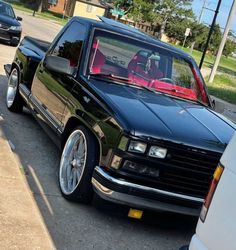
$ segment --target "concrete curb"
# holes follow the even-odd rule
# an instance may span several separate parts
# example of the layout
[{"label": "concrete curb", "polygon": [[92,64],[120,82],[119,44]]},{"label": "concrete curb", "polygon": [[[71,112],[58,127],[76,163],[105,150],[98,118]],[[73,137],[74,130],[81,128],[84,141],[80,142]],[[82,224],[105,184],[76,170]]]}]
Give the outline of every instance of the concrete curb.
[{"label": "concrete curb", "polygon": [[55,249],[54,245],[43,221],[43,219],[28,186],[25,178],[22,173],[8,142],[0,126],[0,249]]}]

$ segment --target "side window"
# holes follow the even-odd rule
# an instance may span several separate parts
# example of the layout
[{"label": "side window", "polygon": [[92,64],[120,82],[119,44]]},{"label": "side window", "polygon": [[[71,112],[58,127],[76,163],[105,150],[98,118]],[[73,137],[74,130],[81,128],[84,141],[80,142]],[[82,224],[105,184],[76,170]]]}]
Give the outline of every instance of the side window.
[{"label": "side window", "polygon": [[60,37],[51,53],[53,55],[65,58],[69,60],[72,67],[76,67],[78,66],[83,44],[85,38],[86,32],[86,27],[82,24],[77,22],[73,22],[65,31],[63,35]]}]

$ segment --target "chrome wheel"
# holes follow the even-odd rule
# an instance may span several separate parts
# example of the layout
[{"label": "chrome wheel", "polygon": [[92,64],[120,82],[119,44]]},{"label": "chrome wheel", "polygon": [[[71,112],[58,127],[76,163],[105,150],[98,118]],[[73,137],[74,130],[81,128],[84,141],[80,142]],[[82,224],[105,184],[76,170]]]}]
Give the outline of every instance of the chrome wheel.
[{"label": "chrome wheel", "polygon": [[6,99],[6,103],[8,108],[11,108],[13,104],[16,97],[18,84],[18,73],[17,69],[13,69],[13,71],[12,71],[8,81],[8,85]]},{"label": "chrome wheel", "polygon": [[86,138],[84,134],[81,130],[75,130],[69,137],[65,145],[62,155],[60,164],[59,179],[60,185],[62,192],[66,195],[72,194],[76,189],[78,185],[79,184],[83,174],[86,162],[87,154],[87,145]]}]

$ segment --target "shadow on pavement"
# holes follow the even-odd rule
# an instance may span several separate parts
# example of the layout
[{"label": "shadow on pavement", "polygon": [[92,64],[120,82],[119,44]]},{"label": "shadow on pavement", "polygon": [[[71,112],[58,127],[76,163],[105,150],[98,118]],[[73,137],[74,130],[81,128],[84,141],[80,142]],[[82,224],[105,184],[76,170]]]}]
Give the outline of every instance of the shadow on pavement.
[{"label": "shadow on pavement", "polygon": [[145,212],[142,220],[138,221],[127,218],[128,208],[107,202],[103,201],[96,196],[95,197],[91,206],[73,203],[66,201],[61,195],[58,186],[58,168],[60,157],[60,153],[26,108],[22,114],[11,113],[7,109],[5,103],[6,84],[7,80],[5,76],[0,75],[0,114],[5,121],[1,125],[7,138],[14,146],[14,153],[19,164],[24,170],[28,183],[46,226],[57,249],[146,249],[177,249],[181,246],[189,242],[196,226],[197,219],[192,217],[173,214]]}]

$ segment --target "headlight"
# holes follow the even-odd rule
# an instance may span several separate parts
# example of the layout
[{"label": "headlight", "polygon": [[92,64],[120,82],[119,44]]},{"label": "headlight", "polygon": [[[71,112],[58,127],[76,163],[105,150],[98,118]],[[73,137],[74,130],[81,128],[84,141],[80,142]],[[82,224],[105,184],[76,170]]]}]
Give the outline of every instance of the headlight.
[{"label": "headlight", "polygon": [[164,159],[166,157],[167,153],[167,149],[156,146],[151,146],[150,151],[149,149],[149,153],[148,155],[152,157]]},{"label": "headlight", "polygon": [[145,153],[147,145],[146,143],[135,141],[130,141],[130,142],[129,146],[128,151],[138,153]]},{"label": "headlight", "polygon": [[10,30],[19,31],[23,30],[22,29],[22,27],[20,26],[12,26],[11,25]]}]

